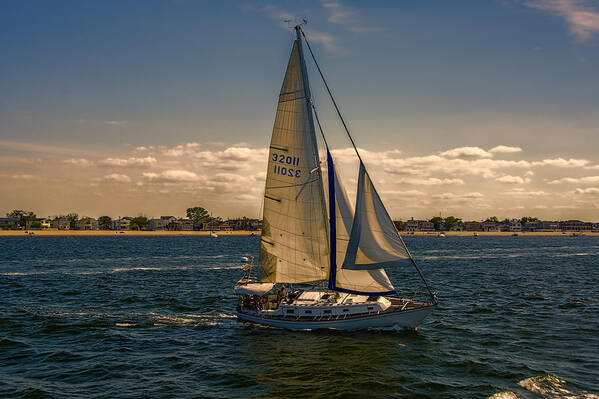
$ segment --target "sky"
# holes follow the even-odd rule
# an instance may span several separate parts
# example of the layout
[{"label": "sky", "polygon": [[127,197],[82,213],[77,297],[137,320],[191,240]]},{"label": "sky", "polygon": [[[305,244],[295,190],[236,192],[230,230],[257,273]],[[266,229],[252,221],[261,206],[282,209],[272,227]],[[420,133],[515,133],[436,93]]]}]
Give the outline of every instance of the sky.
[{"label": "sky", "polygon": [[[134,0],[94,2],[6,0],[0,6],[0,215],[16,208],[32,210],[42,217],[73,212],[89,216],[184,215],[186,208],[199,205],[222,217],[260,217],[269,142],[278,95],[294,36],[285,20],[308,19],[304,28],[378,190],[393,219],[456,215],[466,220],[500,217],[536,216],[545,219],[599,219],[599,0],[351,1],[244,1]],[[355,195],[357,163],[312,64],[308,68],[315,101],[350,195]]]}]

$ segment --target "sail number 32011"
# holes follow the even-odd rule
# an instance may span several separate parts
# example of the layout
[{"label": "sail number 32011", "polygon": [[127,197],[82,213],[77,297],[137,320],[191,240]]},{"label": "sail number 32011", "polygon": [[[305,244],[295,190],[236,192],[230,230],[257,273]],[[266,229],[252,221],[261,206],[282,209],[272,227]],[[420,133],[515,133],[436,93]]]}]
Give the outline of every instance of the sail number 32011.
[{"label": "sail number 32011", "polygon": [[[301,170],[299,169],[288,167],[291,166],[299,166],[300,161],[300,157],[291,156],[283,154],[278,154],[274,153],[272,156],[272,161],[275,162],[274,167],[274,173],[290,177],[301,178]],[[289,166],[283,166],[287,164]]]}]

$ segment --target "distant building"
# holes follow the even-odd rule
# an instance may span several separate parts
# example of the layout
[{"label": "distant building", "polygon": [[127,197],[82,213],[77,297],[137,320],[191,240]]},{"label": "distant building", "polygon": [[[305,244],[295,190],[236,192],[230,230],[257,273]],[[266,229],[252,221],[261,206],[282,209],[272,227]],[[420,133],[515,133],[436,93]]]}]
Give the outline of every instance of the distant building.
[{"label": "distant building", "polygon": [[225,222],[234,230],[260,230],[262,226],[262,221],[258,219],[252,219],[243,217],[245,218],[234,219],[230,219]]},{"label": "distant building", "polygon": [[65,218],[58,218],[50,221],[50,226],[52,229],[61,230],[70,230],[70,220],[69,220]]},{"label": "distant building", "polygon": [[473,221],[468,221],[463,223],[463,230],[466,231],[482,231],[482,224],[481,222]]},{"label": "distant building", "polygon": [[416,220],[415,221],[413,217],[411,219],[406,222],[406,231],[433,231],[435,230],[434,225],[433,223],[425,220]]},{"label": "distant building", "polygon": [[98,230],[99,228],[98,222],[95,218],[87,217],[83,217],[76,222],[77,228],[79,230]]},{"label": "distant building", "polygon": [[539,230],[540,222],[534,221],[536,222],[526,222],[522,227],[522,229],[523,231],[534,232]]},{"label": "distant building", "polygon": [[28,220],[26,224],[26,229],[49,229],[51,226],[51,220],[46,218],[35,218],[32,220]]},{"label": "distant building", "polygon": [[559,223],[555,221],[539,221],[541,222],[537,222],[537,227],[536,231],[548,232],[552,232],[559,231]]},{"label": "distant building", "polygon": [[178,230],[185,231],[193,231],[194,229],[194,222],[190,219],[185,218],[181,218],[177,220],[178,228]]},{"label": "distant building", "polygon": [[0,219],[0,229],[3,230],[15,230],[19,228],[19,223],[20,219],[18,218],[2,217]]},{"label": "distant building", "polygon": [[489,232],[499,232],[500,230],[500,224],[497,222],[487,220],[481,223],[481,227],[482,231]]},{"label": "distant building", "polygon": [[148,226],[149,230],[158,231],[164,231],[173,230],[173,231],[177,230],[177,218],[174,216],[162,216],[159,218],[149,219]]},{"label": "distant building", "polygon": [[111,229],[114,230],[129,230],[130,228],[131,221],[132,217],[123,217],[116,219],[112,220],[111,225]]},{"label": "distant building", "polygon": [[592,223],[592,231],[595,232],[599,232],[599,223]]},{"label": "distant building", "polygon": [[510,224],[510,230],[508,231],[515,232],[521,232],[522,230],[522,225],[520,221],[516,220],[512,220]]},{"label": "distant building", "polygon": [[591,226],[586,225],[585,222],[579,221],[581,220],[566,220],[568,221],[563,221],[559,223],[559,227],[562,231],[567,232],[578,232],[589,231],[591,230]]}]

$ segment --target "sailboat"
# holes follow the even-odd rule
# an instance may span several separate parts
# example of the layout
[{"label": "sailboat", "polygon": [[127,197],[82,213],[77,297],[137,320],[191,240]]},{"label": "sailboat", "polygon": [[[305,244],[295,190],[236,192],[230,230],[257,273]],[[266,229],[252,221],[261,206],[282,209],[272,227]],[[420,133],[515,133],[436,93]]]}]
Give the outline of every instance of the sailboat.
[{"label": "sailboat", "polygon": [[[296,35],[280,93],[270,145],[263,208],[263,223],[257,267],[253,266],[253,260],[245,256],[244,275],[234,287],[238,296],[237,315],[240,320],[275,327],[299,330],[329,329],[352,330],[387,327],[414,328],[437,306],[437,301],[392,221],[373,183],[303,31],[302,26],[294,26]],[[358,184],[355,208],[351,207],[327,142],[312,99],[303,48],[305,43],[359,160]],[[407,298],[399,295],[386,273],[386,268],[414,267],[429,292],[425,299]],[[319,155],[315,125],[315,119],[325,145],[326,153],[327,197]]]}]

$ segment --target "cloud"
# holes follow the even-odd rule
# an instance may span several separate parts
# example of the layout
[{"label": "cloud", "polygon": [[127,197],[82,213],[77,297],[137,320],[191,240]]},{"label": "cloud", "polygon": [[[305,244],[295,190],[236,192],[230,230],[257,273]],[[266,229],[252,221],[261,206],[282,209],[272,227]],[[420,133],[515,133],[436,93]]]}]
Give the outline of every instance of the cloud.
[{"label": "cloud", "polygon": [[523,178],[519,176],[505,175],[494,179],[497,181],[503,183],[509,183],[522,184],[530,182],[530,178]]},{"label": "cloud", "polygon": [[455,194],[451,192],[445,192],[447,193],[435,194],[431,196],[431,197],[435,199],[452,200],[450,199],[475,199],[484,197],[484,195],[478,192],[474,192],[461,194]]},{"label": "cloud", "polygon": [[107,120],[109,121],[104,121],[104,124],[111,126],[124,125],[129,123],[126,121],[121,121],[111,120]]},{"label": "cloud", "polygon": [[195,182],[200,180],[200,176],[193,172],[185,170],[167,170],[162,172],[158,173],[149,172],[143,173],[143,178],[148,181],[152,182],[163,183]]},{"label": "cloud", "polygon": [[184,155],[194,154],[200,149],[200,144],[196,142],[190,142],[184,144],[175,146],[170,148],[163,149],[163,154],[167,156],[176,157],[180,157]]},{"label": "cloud", "polygon": [[92,166],[94,162],[84,158],[80,158],[74,159],[76,158],[70,158],[72,159],[67,159],[62,161],[63,163],[73,165],[85,167]]},{"label": "cloud", "polygon": [[574,35],[577,40],[582,42],[590,40],[594,34],[599,30],[599,11],[595,9],[585,0],[534,0],[525,3],[526,6],[548,12],[564,18],[568,25],[570,32]]},{"label": "cloud", "polygon": [[461,147],[448,150],[440,153],[441,156],[449,158],[463,158],[467,159],[474,158],[491,158],[493,155],[479,147]]},{"label": "cloud", "polygon": [[35,178],[35,176],[28,174],[0,174],[0,178],[4,177],[5,178],[9,178],[19,180],[30,180]]},{"label": "cloud", "polygon": [[148,157],[138,158],[134,157],[124,158],[108,158],[98,161],[97,164],[101,166],[114,167],[146,167],[155,165],[157,162],[156,158],[149,156]]},{"label": "cloud", "polygon": [[545,159],[541,161],[533,162],[533,165],[538,166],[552,166],[566,168],[580,167],[584,167],[588,166],[590,162],[584,159],[566,159],[559,157],[561,158],[549,159]]},{"label": "cloud", "polygon": [[452,178],[454,179],[449,178],[445,178],[441,179],[437,178],[412,178],[406,177],[408,178],[401,178],[393,182],[398,183],[414,185],[422,185],[426,186],[439,185],[463,185],[464,181],[462,179]]},{"label": "cloud", "polygon": [[131,178],[128,176],[123,174],[113,173],[114,174],[110,174],[103,177],[102,180],[106,181],[121,182],[130,182]]},{"label": "cloud", "polygon": [[336,37],[329,33],[320,31],[310,28],[303,27],[303,30],[305,34],[308,41],[312,43],[318,43],[322,44],[325,49],[332,53],[339,54],[345,53],[344,51],[340,46]]},{"label": "cloud", "polygon": [[501,193],[501,194],[510,196],[519,197],[534,197],[547,195],[549,194],[543,191],[537,191],[527,190],[523,188],[512,188],[514,189],[507,190]]},{"label": "cloud", "polygon": [[583,189],[581,188],[577,188],[576,190],[576,194],[583,195],[599,195],[599,188],[593,187],[589,188],[585,188]]},{"label": "cloud", "polygon": [[326,1],[321,4],[329,13],[328,22],[335,24],[343,25],[346,30],[353,32],[369,32],[385,30],[385,28],[363,25],[361,22],[359,12],[355,9],[351,7],[343,5],[340,1]]},{"label": "cloud", "polygon": [[584,177],[577,178],[569,177],[565,177],[560,179],[549,181],[548,180],[547,184],[562,184],[566,183],[581,184],[586,184],[599,183],[599,176],[588,176]]},{"label": "cloud", "polygon": [[503,145],[499,145],[495,147],[494,147],[487,152],[492,153],[511,153],[520,152],[523,150],[519,147],[507,146]]}]

